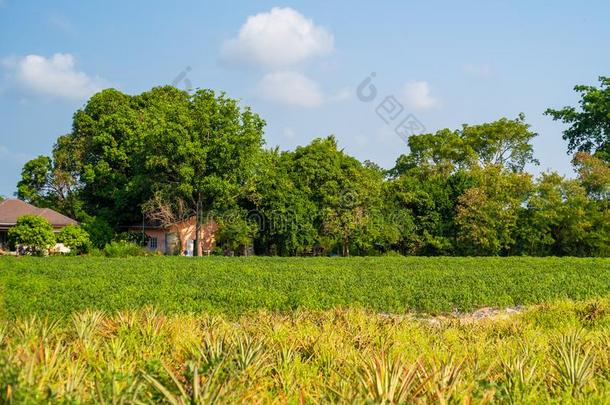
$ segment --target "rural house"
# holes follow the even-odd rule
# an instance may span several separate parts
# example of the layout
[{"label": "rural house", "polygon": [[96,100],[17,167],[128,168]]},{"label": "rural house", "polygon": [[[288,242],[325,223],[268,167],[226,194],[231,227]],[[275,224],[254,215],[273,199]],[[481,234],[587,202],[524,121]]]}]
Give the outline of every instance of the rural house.
[{"label": "rural house", "polygon": [[77,225],[78,222],[49,208],[39,208],[18,199],[8,199],[0,202],[0,249],[6,249],[8,244],[8,230],[12,227],[16,225],[18,218],[25,215],[35,215],[46,219],[52,225],[55,232],[59,232],[63,228],[68,225]]},{"label": "rural house", "polygon": [[[142,232],[148,237],[147,249],[165,254],[176,254],[188,256],[193,256],[194,252],[194,245],[196,237],[196,224],[195,217],[188,219],[169,226],[165,226],[161,224],[153,222],[149,222],[137,225],[128,226],[128,232]],[[201,225],[200,238],[201,253],[208,254],[215,248],[215,238],[218,227],[215,221],[211,220]]]}]

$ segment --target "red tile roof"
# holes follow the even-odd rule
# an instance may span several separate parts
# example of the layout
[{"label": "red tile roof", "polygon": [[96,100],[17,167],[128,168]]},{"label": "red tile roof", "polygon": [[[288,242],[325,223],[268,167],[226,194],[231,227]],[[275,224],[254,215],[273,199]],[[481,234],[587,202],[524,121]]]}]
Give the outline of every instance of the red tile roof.
[{"label": "red tile roof", "polygon": [[68,225],[76,225],[78,222],[51,209],[47,208],[38,208],[32,205],[17,199],[9,199],[0,202],[0,226],[12,226],[16,224],[18,218],[24,215],[34,215],[42,217],[46,219],[55,227],[62,227]]}]

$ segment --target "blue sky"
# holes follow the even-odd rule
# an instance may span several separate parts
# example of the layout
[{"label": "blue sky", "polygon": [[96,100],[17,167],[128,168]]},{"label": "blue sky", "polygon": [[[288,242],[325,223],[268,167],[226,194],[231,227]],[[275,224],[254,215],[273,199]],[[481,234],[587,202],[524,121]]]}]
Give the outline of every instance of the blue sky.
[{"label": "blue sky", "polygon": [[[546,108],[575,104],[579,97],[571,90],[575,84],[595,84],[598,76],[610,74],[610,55],[608,51],[610,3],[606,1],[572,2],[444,1],[383,1],[358,3],[346,1],[182,1],[54,1],[0,0],[0,195],[12,196],[23,163],[39,154],[49,154],[57,136],[70,132],[72,115],[94,91],[112,86],[132,95],[173,81],[184,71],[186,77],[176,85],[223,90],[261,114],[268,124],[265,137],[268,145],[291,149],[323,135],[335,134],[344,150],[360,159],[370,159],[389,169],[406,148],[405,142],[394,133],[395,121],[386,124],[375,108],[389,95],[404,107],[398,119],[412,113],[429,131],[517,116],[522,111],[538,136],[534,148],[541,165],[530,169],[535,173],[551,169],[569,176],[573,173],[561,133],[563,126],[542,115]],[[373,71],[377,98],[370,103],[357,98],[356,89]]]}]

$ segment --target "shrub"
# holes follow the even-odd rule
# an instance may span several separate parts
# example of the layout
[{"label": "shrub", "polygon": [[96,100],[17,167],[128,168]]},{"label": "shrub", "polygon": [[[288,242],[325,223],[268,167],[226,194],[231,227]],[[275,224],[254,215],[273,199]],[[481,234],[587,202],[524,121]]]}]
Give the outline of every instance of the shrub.
[{"label": "shrub", "polygon": [[148,235],[142,232],[122,232],[115,236],[114,241],[123,242],[130,242],[139,246],[144,247],[148,245],[149,239]]},{"label": "shrub", "polygon": [[61,230],[57,237],[58,242],[63,244],[71,249],[71,253],[78,254],[86,253],[90,250],[91,246],[91,242],[88,233],[84,229],[79,226],[75,225],[68,225]]},{"label": "shrub", "polygon": [[114,258],[136,256],[142,256],[146,255],[146,251],[135,243],[123,241],[113,241],[105,246],[104,251],[104,255],[108,257]]},{"label": "shrub", "polygon": [[24,253],[39,255],[43,254],[57,242],[53,230],[52,225],[45,219],[41,217],[33,215],[26,215],[18,218],[16,226],[8,230],[9,242],[15,246],[19,246]]},{"label": "shrub", "polygon": [[115,234],[113,229],[108,222],[100,218],[93,217],[89,217],[83,221],[82,227],[89,235],[90,240],[92,246],[98,248],[102,249],[106,244],[110,243],[113,239]]}]

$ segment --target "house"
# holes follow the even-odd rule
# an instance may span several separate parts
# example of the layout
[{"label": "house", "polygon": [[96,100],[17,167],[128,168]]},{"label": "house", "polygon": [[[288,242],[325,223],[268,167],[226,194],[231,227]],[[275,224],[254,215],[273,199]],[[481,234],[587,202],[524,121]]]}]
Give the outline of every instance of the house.
[{"label": "house", "polygon": [[[161,224],[152,222],[144,222],[143,224],[133,225],[128,227],[128,232],[136,233],[143,232],[148,238],[147,250],[159,252],[165,254],[176,254],[188,256],[193,256],[194,252],[194,245],[196,237],[196,223],[195,216],[191,218],[169,226],[165,226]],[[200,236],[200,244],[202,254],[208,254],[214,249],[216,241],[215,237],[218,229],[217,222],[210,220],[201,225]]]},{"label": "house", "polygon": [[39,208],[18,199],[8,199],[0,202],[0,249],[7,249],[8,245],[8,230],[12,227],[16,225],[17,221],[21,216],[28,215],[36,215],[44,218],[53,226],[54,232],[58,233],[63,228],[68,225],[78,225],[78,222],[51,209],[47,208]]}]

